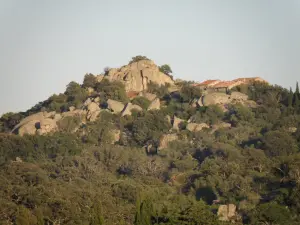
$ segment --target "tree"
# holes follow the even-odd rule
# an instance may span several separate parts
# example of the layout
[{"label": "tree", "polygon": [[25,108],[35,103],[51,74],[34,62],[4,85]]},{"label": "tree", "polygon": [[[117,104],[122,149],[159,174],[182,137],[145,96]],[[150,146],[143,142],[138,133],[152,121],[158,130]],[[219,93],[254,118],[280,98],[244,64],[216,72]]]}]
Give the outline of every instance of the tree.
[{"label": "tree", "polygon": [[80,107],[83,102],[84,101],[85,101],[88,95],[87,91],[83,88],[77,83],[73,81],[67,85],[67,86],[65,94],[68,96],[68,101],[70,104],[71,105],[75,105],[76,107]]},{"label": "tree", "polygon": [[168,75],[170,75],[170,73],[172,73],[171,67],[167,64],[165,64],[159,67],[160,72],[164,73]]},{"label": "tree", "polygon": [[200,89],[196,87],[194,87],[188,84],[183,84],[182,88],[181,86],[180,97],[182,102],[188,102],[192,100],[197,99],[201,97],[202,93]]},{"label": "tree", "polygon": [[102,214],[102,206],[100,201],[98,200],[96,200],[93,204],[91,211],[91,220],[90,225],[102,225],[104,224],[104,220]]},{"label": "tree", "polygon": [[96,78],[93,74],[89,73],[90,74],[87,74],[84,76],[83,87],[87,88],[88,87],[92,87],[93,89],[96,83]]},{"label": "tree", "polygon": [[120,82],[116,81],[110,82],[109,80],[105,79],[98,83],[96,85],[96,91],[101,93],[103,95],[105,99],[111,99],[123,102],[127,102],[128,100],[124,84]]},{"label": "tree", "polygon": [[132,103],[138,105],[144,109],[147,109],[149,106],[151,102],[147,98],[140,96],[135,98],[132,100]]},{"label": "tree", "polygon": [[293,95],[292,88],[290,88],[288,98],[288,107],[292,107],[293,105]]},{"label": "tree", "polygon": [[153,207],[151,202],[150,199],[146,199],[142,200],[140,196],[138,196],[136,204],[136,213],[135,218],[134,225],[152,225],[151,220],[153,212]]},{"label": "tree", "polygon": [[143,60],[150,60],[145,56],[137,55],[139,56],[132,57],[132,59],[129,63],[129,64]]},{"label": "tree", "polygon": [[260,205],[256,208],[255,208],[251,214],[250,219],[251,217],[251,224],[258,224],[256,225],[263,224],[277,224],[279,225],[292,224],[291,218],[292,216],[287,207],[278,204],[274,202],[269,202],[271,203],[265,203]]},{"label": "tree", "polygon": [[299,90],[299,86],[297,81],[296,85],[296,89],[295,92],[298,96],[300,94]]},{"label": "tree", "polygon": [[296,152],[297,152],[298,148],[296,140],[291,136],[288,133],[280,131],[268,131],[264,136],[262,140],[263,142],[263,150],[265,150],[266,154],[270,156],[283,156],[290,155]]}]

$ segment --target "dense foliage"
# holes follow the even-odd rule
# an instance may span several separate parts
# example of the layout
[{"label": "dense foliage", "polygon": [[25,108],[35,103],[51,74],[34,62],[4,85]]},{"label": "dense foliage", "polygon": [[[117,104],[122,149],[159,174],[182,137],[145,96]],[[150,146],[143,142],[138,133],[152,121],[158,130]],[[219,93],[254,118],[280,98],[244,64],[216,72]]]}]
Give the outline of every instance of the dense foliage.
[{"label": "dense foliage", "polygon": [[[128,102],[124,87],[121,83],[104,81],[100,83],[95,82],[93,75],[86,74],[83,86],[71,81],[65,93],[53,96],[24,113],[7,113],[0,118],[0,160],[0,224],[34,225],[51,224],[95,224],[177,225],[187,224],[191,225],[230,224],[218,220],[216,213],[219,204],[236,204],[238,211],[237,224],[300,224],[300,119],[299,88],[294,92],[281,87],[258,83],[240,86],[235,89],[246,94],[258,104],[252,108],[242,104],[229,105],[226,112],[217,106],[201,107],[192,106],[193,100],[201,97],[201,91],[184,83],[177,92],[169,93],[167,86],[149,85],[149,91],[158,95],[162,105],[161,110],[147,111],[150,102],[141,96],[131,101],[145,109],[123,117],[103,111],[97,121],[88,123],[74,131],[80,122],[76,117],[59,121],[60,132],[41,136],[17,136],[8,133],[21,119],[30,114],[41,110],[62,112],[71,106],[81,107],[88,96],[86,88],[91,87],[95,89],[96,97],[100,97],[103,105],[108,98]],[[172,131],[168,116],[191,121],[197,123],[207,123],[213,127],[225,123],[230,123],[232,128],[208,129],[198,132],[191,132],[185,129],[178,130],[178,139],[170,143],[167,148],[158,150],[151,154],[144,148],[151,145],[156,150],[161,136]],[[121,130],[120,140],[113,144],[112,130]]]}]

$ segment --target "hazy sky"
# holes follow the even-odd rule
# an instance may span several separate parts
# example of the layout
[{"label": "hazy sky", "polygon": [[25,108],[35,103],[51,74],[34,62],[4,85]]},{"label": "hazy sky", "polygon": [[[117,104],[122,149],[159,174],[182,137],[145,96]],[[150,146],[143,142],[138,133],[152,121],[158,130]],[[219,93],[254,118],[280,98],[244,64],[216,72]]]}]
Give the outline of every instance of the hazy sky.
[{"label": "hazy sky", "polygon": [[71,80],[81,82],[86,71],[96,74],[102,73],[104,67],[118,67],[128,63],[131,57],[139,54],[148,56],[158,64],[170,64],[176,78],[201,81],[214,78],[228,80],[240,77],[259,76],[269,81],[286,87],[295,86],[296,80],[300,80],[300,0],[150,0],[94,0],[0,0],[0,114],[9,111],[23,111],[54,94],[62,92]]}]

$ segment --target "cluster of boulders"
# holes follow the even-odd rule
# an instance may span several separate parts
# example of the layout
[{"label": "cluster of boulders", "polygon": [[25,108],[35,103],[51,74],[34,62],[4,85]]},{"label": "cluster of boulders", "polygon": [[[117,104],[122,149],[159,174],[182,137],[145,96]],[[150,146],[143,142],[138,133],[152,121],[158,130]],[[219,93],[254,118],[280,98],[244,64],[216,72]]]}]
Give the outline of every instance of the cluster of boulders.
[{"label": "cluster of boulders", "polygon": [[[86,123],[88,121],[92,122],[96,121],[102,111],[106,111],[114,113],[121,113],[121,116],[131,115],[133,110],[140,111],[144,110],[140,106],[130,103],[124,104],[121,102],[110,99],[107,100],[107,109],[100,108],[100,97],[94,97],[96,98],[89,97],[84,103],[82,109],[77,109],[73,106],[69,107],[69,111],[61,113],[54,112],[41,112],[33,114],[27,117],[20,121],[20,123],[16,125],[12,131],[13,133],[17,133],[22,136],[25,134],[33,135],[38,134],[42,135],[59,130],[58,123],[61,120],[67,117],[78,117],[82,123]],[[160,101],[155,95],[148,93],[143,93],[144,95],[153,100],[147,110],[156,110],[160,109]]]},{"label": "cluster of boulders", "polygon": [[211,128],[211,133],[212,133],[219,129],[226,128],[231,128],[231,124],[230,123],[222,122],[212,125],[211,126],[206,123],[196,123],[191,120],[186,121],[175,116],[174,115],[172,119],[170,116],[165,117],[172,126],[172,129],[171,129],[169,134],[163,134],[160,139],[158,149],[162,149],[167,148],[170,142],[174,141],[179,139],[179,138],[178,134],[173,132],[173,131],[177,131],[181,130],[184,126],[180,127],[183,123],[185,125],[185,129],[190,131],[191,132],[197,132],[202,131],[202,130]]}]

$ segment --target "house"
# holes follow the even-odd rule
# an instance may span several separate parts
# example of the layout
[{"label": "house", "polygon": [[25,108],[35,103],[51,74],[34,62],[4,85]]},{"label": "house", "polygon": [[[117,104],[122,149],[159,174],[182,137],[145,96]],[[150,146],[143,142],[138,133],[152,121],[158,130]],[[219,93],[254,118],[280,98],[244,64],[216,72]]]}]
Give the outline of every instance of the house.
[{"label": "house", "polygon": [[244,84],[248,84],[254,82],[261,82],[268,83],[268,82],[259,77],[254,77],[252,78],[238,78],[234,80],[230,81],[212,80],[207,80],[203,82],[199,83],[193,84],[193,86],[198,87],[202,90],[209,92],[223,92],[227,93],[228,91],[229,90],[239,85]]}]

